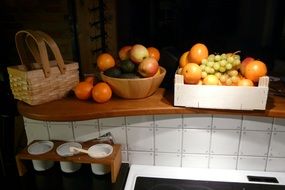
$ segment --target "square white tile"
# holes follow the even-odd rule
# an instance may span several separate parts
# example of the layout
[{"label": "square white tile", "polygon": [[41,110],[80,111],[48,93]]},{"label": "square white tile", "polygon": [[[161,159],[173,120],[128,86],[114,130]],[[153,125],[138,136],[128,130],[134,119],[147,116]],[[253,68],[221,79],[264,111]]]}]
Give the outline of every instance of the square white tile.
[{"label": "square white tile", "polygon": [[249,116],[243,116],[242,129],[245,130],[255,130],[266,131],[270,131],[272,127],[272,123],[273,121],[271,117],[267,117]]},{"label": "square white tile", "polygon": [[121,144],[121,149],[123,150],[127,150],[126,132],[126,127],[122,126],[123,127],[100,127],[100,136],[105,134],[109,132],[110,132],[113,138],[114,143],[117,144]]},{"label": "square white tile", "polygon": [[266,157],[250,157],[242,156],[238,158],[238,162],[237,169],[240,170],[248,170],[261,171],[265,171],[266,163]]},{"label": "square white tile", "polygon": [[215,129],[240,129],[241,127],[242,117],[239,115],[213,115],[213,119],[212,128]]},{"label": "square white tile", "polygon": [[269,158],[268,161],[266,171],[279,172],[285,172],[285,158]]},{"label": "square white tile", "polygon": [[240,131],[238,130],[213,130],[212,133],[211,145],[210,152],[212,154],[216,154],[233,155],[237,155],[238,153],[238,148],[240,135]]},{"label": "square white tile", "polygon": [[268,150],[270,135],[271,135],[270,132],[258,131],[243,131],[242,133],[240,145],[240,150],[239,155],[261,156],[267,156],[268,154]]},{"label": "square white tile", "polygon": [[73,128],[71,124],[72,123],[63,124],[53,123],[49,123],[48,125],[48,129],[51,141],[52,140],[59,140],[68,141],[72,141],[76,140],[74,138]]},{"label": "square white tile", "polygon": [[182,128],[182,115],[178,114],[168,114],[164,115],[154,115],[155,127],[159,127],[176,128]]},{"label": "square white tile", "polygon": [[99,131],[98,126],[92,125],[79,125],[75,124],[77,125],[73,126],[74,131],[74,135],[75,141],[80,141],[82,142],[97,138],[98,136],[99,138]]},{"label": "square white tile", "polygon": [[154,154],[151,152],[140,152],[132,151],[128,151],[128,159],[130,164],[134,164],[149,165],[154,165]]},{"label": "square white tile", "polygon": [[155,131],[155,151],[158,152],[174,152],[179,153],[181,152],[182,140],[182,129],[163,128],[156,128]]},{"label": "square white tile", "polygon": [[270,147],[269,151],[269,155],[273,157],[285,157],[285,132],[273,132],[272,134]]},{"label": "square white tile", "polygon": [[154,135],[153,128],[132,127],[127,127],[127,136],[128,150],[137,151],[154,151]]},{"label": "square white tile", "polygon": [[210,140],[211,134],[210,130],[196,129],[184,129],[183,132],[183,153],[200,153],[205,154],[209,153],[210,144]]},{"label": "square white tile", "polygon": [[109,126],[124,126],[125,124],[125,117],[113,117],[111,118],[103,118],[99,119],[99,125],[100,127]]},{"label": "square white tile", "polygon": [[47,124],[43,122],[41,123],[25,123],[25,130],[27,138],[27,142],[29,145],[32,141],[37,140],[48,140],[50,139]]},{"label": "square white tile", "polygon": [[182,167],[200,168],[208,168],[209,161],[209,157],[208,155],[196,154],[183,154],[182,157]]},{"label": "square white tile", "polygon": [[208,114],[184,114],[183,117],[183,127],[186,128],[193,128],[210,129],[212,124],[212,115]]},{"label": "square white tile", "polygon": [[285,131],[285,118],[274,118],[273,129],[275,131]]},{"label": "square white tile", "polygon": [[209,168],[214,169],[236,169],[236,167],[237,157],[235,156],[221,156],[215,155],[213,156],[214,155],[210,156],[209,167]]},{"label": "square white tile", "polygon": [[143,116],[127,116],[126,119],[126,124],[127,126],[144,127],[153,127],[154,125],[154,120],[153,115],[147,115]]},{"label": "square white tile", "polygon": [[154,156],[155,162],[154,160],[155,165],[160,166],[171,166],[180,167],[181,165],[181,156],[180,154],[164,153],[155,153],[155,158]]}]

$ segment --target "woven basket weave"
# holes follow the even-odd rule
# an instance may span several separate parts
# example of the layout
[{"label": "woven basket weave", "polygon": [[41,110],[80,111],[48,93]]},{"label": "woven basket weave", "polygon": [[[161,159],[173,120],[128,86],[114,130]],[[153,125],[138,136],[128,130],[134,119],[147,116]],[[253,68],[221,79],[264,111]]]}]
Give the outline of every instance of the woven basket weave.
[{"label": "woven basket weave", "polygon": [[[45,33],[40,31],[22,30],[17,32],[15,37],[16,45],[22,65],[12,66],[7,68],[9,75],[10,85],[14,98],[25,102],[31,105],[36,105],[48,102],[62,98],[68,94],[79,82],[79,78],[78,63],[70,61],[66,61],[64,62],[59,49],[57,45],[51,37]],[[49,60],[47,46],[49,47],[55,60]],[[36,62],[32,62],[28,57],[28,53],[30,53]]]}]

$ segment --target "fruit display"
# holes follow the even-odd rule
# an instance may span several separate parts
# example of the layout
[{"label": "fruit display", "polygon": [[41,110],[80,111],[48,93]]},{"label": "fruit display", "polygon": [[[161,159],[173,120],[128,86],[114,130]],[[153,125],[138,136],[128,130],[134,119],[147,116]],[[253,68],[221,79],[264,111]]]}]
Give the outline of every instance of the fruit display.
[{"label": "fruit display", "polygon": [[[152,77],[159,72],[159,65],[160,53],[158,49],[154,47],[146,47],[141,44],[136,44],[134,45],[126,45],[120,48],[118,55],[118,59],[114,62],[106,59],[103,61],[100,58],[102,54],[98,57],[97,61],[97,65],[100,72],[104,72],[104,74],[111,77],[120,78],[143,78]],[[103,65],[102,62],[106,62]]]},{"label": "fruit display", "polygon": [[234,86],[256,86],[258,82],[260,77],[266,76],[267,72],[267,68],[265,63],[260,60],[257,60],[251,57],[247,57],[243,59],[240,57],[239,52],[229,53],[213,54],[209,54],[207,46],[201,43],[197,43],[191,47],[189,51],[184,52],[179,59],[179,67],[178,74],[183,75],[185,84],[217,85]]}]

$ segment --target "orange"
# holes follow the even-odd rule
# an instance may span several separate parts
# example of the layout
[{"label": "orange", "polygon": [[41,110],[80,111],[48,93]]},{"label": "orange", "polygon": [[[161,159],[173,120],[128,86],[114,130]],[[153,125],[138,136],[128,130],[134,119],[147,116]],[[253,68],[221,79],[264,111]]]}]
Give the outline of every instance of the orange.
[{"label": "orange", "polygon": [[237,84],[239,86],[254,86],[253,82],[251,80],[247,79],[240,79]]},{"label": "orange", "polygon": [[89,83],[91,82],[82,81],[84,82],[79,82],[76,86],[74,90],[75,95],[78,99],[82,100],[86,100],[90,98],[92,93],[93,84]]},{"label": "orange", "polygon": [[93,85],[94,85],[95,79],[95,77],[93,76],[88,76],[83,80],[86,82],[88,82],[92,84]]},{"label": "orange", "polygon": [[189,51],[185,51],[187,52],[184,52],[181,56],[179,60],[179,67],[182,68],[188,63],[189,63],[188,58]]},{"label": "orange", "polygon": [[267,73],[267,69],[266,64],[261,61],[257,60],[256,60],[249,62],[245,67],[245,75],[244,73],[245,78],[249,79],[254,82],[258,82],[259,78],[266,75]]},{"label": "orange", "polygon": [[118,53],[120,60],[123,60],[121,61],[129,59],[129,52],[132,47],[131,45],[127,45],[122,47],[121,47]]},{"label": "orange", "polygon": [[202,73],[201,69],[199,65],[195,63],[189,63],[185,65],[182,69],[182,74],[184,78],[184,83],[187,84],[197,84],[201,78],[202,77]]},{"label": "orange", "polygon": [[147,49],[149,53],[149,56],[155,58],[158,62],[160,58],[160,53],[158,49],[154,47],[148,47]]},{"label": "orange", "polygon": [[203,59],[207,59],[208,57],[208,49],[205,44],[200,43],[196,43],[198,44],[193,45],[189,51],[188,58],[189,62],[200,64],[201,64],[201,63]]},{"label": "orange", "polygon": [[104,103],[110,100],[112,96],[112,91],[110,87],[107,83],[104,82],[100,82],[98,83],[93,87],[92,92],[92,96],[95,101],[99,103]]},{"label": "orange", "polygon": [[100,54],[97,58],[97,65],[100,71],[104,71],[115,66],[115,61],[112,55],[108,53],[104,53]]}]

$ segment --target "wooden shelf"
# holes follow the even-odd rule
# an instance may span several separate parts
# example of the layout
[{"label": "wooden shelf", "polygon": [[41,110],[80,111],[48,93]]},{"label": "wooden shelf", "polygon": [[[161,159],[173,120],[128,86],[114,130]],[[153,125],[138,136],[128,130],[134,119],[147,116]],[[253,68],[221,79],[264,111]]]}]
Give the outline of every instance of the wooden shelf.
[{"label": "wooden shelf", "polygon": [[[92,158],[87,154],[83,153],[80,153],[73,156],[63,157],[57,154],[56,151],[57,147],[66,142],[64,141],[51,141],[54,142],[54,146],[52,150],[46,153],[39,155],[32,155],[28,153],[28,146],[26,147],[16,155],[16,161],[19,175],[22,176],[27,172],[27,168],[25,164],[24,160],[41,160],[60,161],[64,161],[78,163],[89,163],[87,164],[95,163],[109,165],[111,169],[111,179],[112,183],[115,183],[121,166],[121,145],[119,144],[114,144],[113,147],[113,152],[110,156],[103,158],[98,159]],[[86,142],[81,143],[83,148],[87,150],[90,146],[94,145],[94,142],[90,141]],[[33,143],[37,141],[32,142]]]}]

